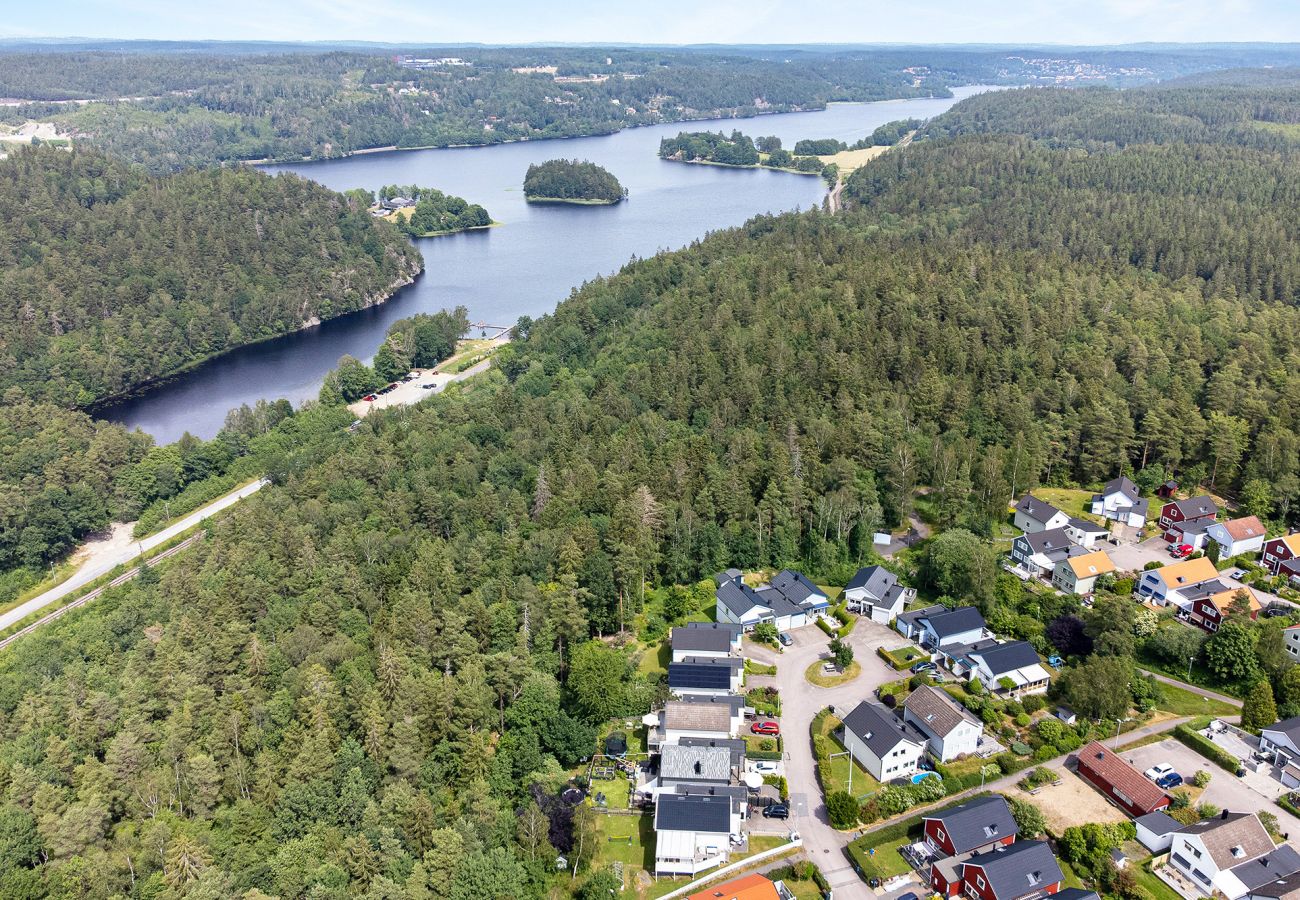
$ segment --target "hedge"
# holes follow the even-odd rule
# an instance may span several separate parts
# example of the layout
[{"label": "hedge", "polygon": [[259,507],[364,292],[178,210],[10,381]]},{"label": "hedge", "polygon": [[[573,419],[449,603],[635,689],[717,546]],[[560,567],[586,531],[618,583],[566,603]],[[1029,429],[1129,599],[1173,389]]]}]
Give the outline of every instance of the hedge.
[{"label": "hedge", "polygon": [[825,619],[819,617],[816,621],[817,626],[825,633],[829,636],[833,637],[837,635],[837,631],[829,625]]},{"label": "hedge", "polygon": [[1277,803],[1279,806],[1293,815],[1300,817],[1300,811],[1289,799],[1288,795],[1283,795],[1277,799]]},{"label": "hedge", "polygon": [[1184,724],[1177,727],[1174,733],[1176,739],[1228,772],[1234,774],[1241,768],[1241,761]]}]

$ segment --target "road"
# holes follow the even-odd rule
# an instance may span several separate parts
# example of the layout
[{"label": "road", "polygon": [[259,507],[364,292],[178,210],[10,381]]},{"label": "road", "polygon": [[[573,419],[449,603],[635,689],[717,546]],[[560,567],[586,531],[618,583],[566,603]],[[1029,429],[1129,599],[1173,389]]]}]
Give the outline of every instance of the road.
[{"label": "road", "polygon": [[217,513],[239,502],[268,484],[267,480],[259,480],[240,487],[202,507],[153,535],[123,546],[111,545],[91,554],[74,574],[64,582],[0,615],[0,631],[65,597],[117,567],[165,543]]},{"label": "road", "polygon": [[[828,638],[817,627],[807,627],[792,633],[795,643],[781,654],[760,645],[746,641],[745,654],[760,662],[777,665],[776,681],[782,701],[781,729],[786,738],[785,772],[789,786],[792,818],[789,825],[800,833],[808,858],[819,864],[838,900],[878,900],[877,896],[857,875],[843,849],[850,841],[887,823],[857,832],[840,832],[830,826],[816,775],[816,765],[811,746],[810,729],[814,715],[831,705],[841,718],[859,702],[873,697],[876,686],[903,677],[876,655],[876,647],[894,648],[907,642],[902,636],[880,624],[860,619],[848,639],[854,650],[854,659],[862,665],[862,674],[851,682],[832,688],[818,688],[804,678],[806,668],[827,653]],[[914,815],[922,810],[946,806],[982,790],[1000,792],[1010,789],[1025,774],[1021,772],[992,781],[983,787],[946,797],[930,807],[910,809],[906,815]],[[1171,729],[1191,719],[1179,718],[1143,726],[1119,736],[1119,747]],[[1047,767],[1064,765],[1068,754],[1043,763]],[[1106,741],[1108,746],[1116,746],[1114,739]]]},{"label": "road", "polygon": [[1139,668],[1138,671],[1155,678],[1159,682],[1177,687],[1202,697],[1226,703],[1240,709],[1243,702],[1230,696],[1199,687],[1146,669]]},{"label": "road", "polygon": [[[419,369],[417,377],[408,382],[401,382],[390,393],[378,395],[374,401],[359,400],[349,405],[348,409],[359,418],[363,418],[374,410],[415,404],[432,395],[440,393],[450,384],[462,381],[486,371],[491,365],[493,352],[511,341],[511,332],[505,331],[490,340],[488,346],[481,351],[488,354],[485,358],[460,372],[452,374],[434,369]],[[445,366],[454,361],[454,357],[441,364]]]}]

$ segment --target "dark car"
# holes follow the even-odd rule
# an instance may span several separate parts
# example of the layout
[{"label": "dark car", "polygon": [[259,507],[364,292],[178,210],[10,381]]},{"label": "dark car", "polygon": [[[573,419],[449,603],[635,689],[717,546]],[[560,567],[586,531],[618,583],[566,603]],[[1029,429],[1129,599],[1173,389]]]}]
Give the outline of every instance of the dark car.
[{"label": "dark car", "polygon": [[919,673],[934,670],[936,667],[934,663],[929,661],[923,661],[917,663],[910,668],[913,673]]},{"label": "dark car", "polygon": [[786,633],[782,632],[778,634],[778,640],[783,646],[790,647],[793,643],[793,639]]},{"label": "dark car", "polygon": [[1183,777],[1179,774],[1175,772],[1164,776],[1156,782],[1158,786],[1166,790],[1178,787],[1183,784]]},{"label": "dark car", "polygon": [[895,900],[920,900],[914,892],[907,892],[907,893],[901,895]]},{"label": "dark car", "polygon": [[789,808],[787,804],[778,803],[764,807],[762,815],[766,818],[788,819],[789,815]]}]

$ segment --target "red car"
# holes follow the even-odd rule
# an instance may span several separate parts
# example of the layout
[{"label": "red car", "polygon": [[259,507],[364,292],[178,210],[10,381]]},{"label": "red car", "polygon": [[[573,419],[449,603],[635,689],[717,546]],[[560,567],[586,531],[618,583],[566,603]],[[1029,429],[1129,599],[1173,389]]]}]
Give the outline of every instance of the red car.
[{"label": "red car", "polygon": [[372,402],[376,400],[376,395],[370,394],[363,397],[362,399],[368,402]]},{"label": "red car", "polygon": [[761,722],[755,722],[751,727],[752,733],[759,735],[776,736],[780,734],[780,729],[778,723],[771,721],[765,721]]},{"label": "red car", "polygon": [[1192,553],[1194,548],[1188,544],[1182,544],[1172,548],[1171,547],[1170,554],[1173,558],[1181,559],[1187,557]]}]

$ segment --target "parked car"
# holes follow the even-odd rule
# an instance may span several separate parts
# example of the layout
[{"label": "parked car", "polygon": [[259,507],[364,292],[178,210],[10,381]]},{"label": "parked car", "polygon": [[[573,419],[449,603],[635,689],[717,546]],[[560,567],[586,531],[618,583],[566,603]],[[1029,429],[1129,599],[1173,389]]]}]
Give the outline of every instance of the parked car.
[{"label": "parked car", "polygon": [[779,769],[778,763],[771,761],[757,761],[753,763],[753,770],[761,774],[776,774]]},{"label": "parked car", "polygon": [[899,896],[896,900],[920,900],[914,892],[908,892],[904,894]]},{"label": "parked car", "polygon": [[1172,547],[1169,552],[1172,558],[1181,559],[1187,557],[1192,553],[1194,548],[1188,544],[1181,544]]},{"label": "parked car", "polygon": [[371,402],[375,401],[378,397],[374,394],[368,394],[362,398],[364,401]]},{"label": "parked car", "polygon": [[775,736],[780,734],[779,724],[774,721],[762,721],[753,723],[751,727],[751,732],[757,735],[762,735]]},{"label": "parked car", "polygon": [[1178,787],[1183,784],[1183,778],[1179,773],[1173,772],[1157,780],[1156,784],[1163,789],[1169,790]]},{"label": "parked car", "polygon": [[929,661],[924,661],[914,664],[911,668],[912,673],[919,673],[927,671],[934,670],[936,667],[934,663]]},{"label": "parked car", "polygon": [[781,645],[787,647],[792,646],[793,641],[788,633],[780,632],[778,635],[778,640]]},{"label": "parked car", "polygon": [[788,805],[781,803],[776,803],[763,808],[763,817],[767,818],[788,819],[790,811]]},{"label": "parked car", "polygon": [[1168,764],[1158,764],[1148,769],[1144,774],[1146,777],[1158,783],[1161,779],[1172,774],[1176,774],[1174,768]]}]

